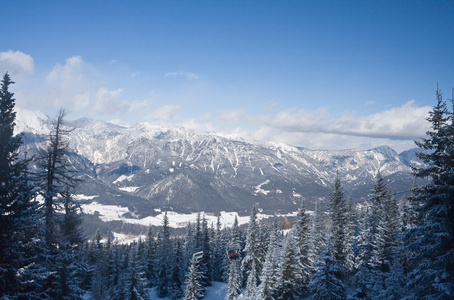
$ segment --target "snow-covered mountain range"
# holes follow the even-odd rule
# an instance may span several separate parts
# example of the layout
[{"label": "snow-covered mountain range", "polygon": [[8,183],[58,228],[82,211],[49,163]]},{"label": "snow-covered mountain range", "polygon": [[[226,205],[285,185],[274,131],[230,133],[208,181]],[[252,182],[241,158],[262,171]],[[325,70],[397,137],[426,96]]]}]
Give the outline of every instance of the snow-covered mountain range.
[{"label": "snow-covered mountain range", "polygon": [[[211,133],[198,133],[181,127],[139,123],[131,127],[123,127],[105,122],[85,118],[67,122],[68,126],[75,128],[71,135],[71,159],[86,179],[78,192],[104,205],[119,205],[128,208],[128,215],[133,218],[142,218],[153,215],[158,208],[171,209],[182,212],[197,211],[213,212],[224,211],[246,212],[255,204],[265,212],[282,212],[295,211],[303,198],[309,207],[314,203],[327,198],[337,172],[347,193],[356,201],[366,198],[373,186],[375,177],[380,171],[390,186],[398,192],[408,192],[414,183],[410,164],[418,163],[412,151],[399,154],[387,146],[366,150],[352,150],[332,151],[314,150],[269,142],[252,142]],[[18,109],[16,131],[24,133],[24,140],[27,151],[33,153],[46,139],[49,132],[50,120],[45,114]]]}]

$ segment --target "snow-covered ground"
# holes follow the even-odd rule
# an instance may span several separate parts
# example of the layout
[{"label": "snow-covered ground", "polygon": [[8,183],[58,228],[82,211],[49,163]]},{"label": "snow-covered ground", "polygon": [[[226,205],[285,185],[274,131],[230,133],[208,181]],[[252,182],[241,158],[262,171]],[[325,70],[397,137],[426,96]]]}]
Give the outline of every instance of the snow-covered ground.
[{"label": "snow-covered ground", "polygon": [[[130,211],[127,209],[129,208],[115,205],[104,205],[94,201],[91,203],[82,205],[83,212],[89,214],[99,213],[100,219],[105,222],[112,221],[121,221],[128,223],[137,224],[147,226],[160,226],[162,225],[165,212],[161,212],[156,216],[149,216],[141,219],[137,218],[127,218],[123,216]],[[185,214],[168,211],[167,215],[169,222],[169,226],[173,228],[185,228],[189,222],[195,222],[197,218],[198,213]],[[228,212],[222,211],[220,214],[220,221],[223,227],[231,227],[234,222],[236,216],[240,225],[249,223],[249,216],[239,216],[237,212]],[[202,217],[204,216],[208,224],[216,224],[218,217],[211,213],[200,212]],[[97,196],[92,196],[88,197],[83,195],[75,195],[75,199],[95,199]],[[260,213],[256,215],[259,220],[273,217],[273,215],[262,214]],[[282,216],[296,216],[297,212],[293,212]]]},{"label": "snow-covered ground", "polygon": [[[212,286],[206,288],[206,293],[204,298],[202,299],[209,300],[223,300],[227,299],[228,288],[228,284],[227,283],[217,282],[212,282]],[[171,298],[161,298],[157,297],[155,289],[150,289],[149,292],[149,300],[162,300],[164,299],[167,300]],[[245,300],[250,298],[240,298],[239,296],[238,300]],[[184,292],[184,288],[183,286],[183,290]]]},{"label": "snow-covered ground", "polygon": [[[228,284],[227,283],[217,282],[212,282],[212,286],[206,288],[206,293],[204,298],[202,299],[207,300],[223,300],[227,299],[228,288]],[[147,300],[170,300],[170,298],[159,298],[156,294],[156,293],[155,289],[150,289],[149,291]],[[92,300],[90,293],[88,293],[84,295],[83,299],[86,300]],[[239,300],[249,300],[249,298],[242,295],[241,295],[236,299]],[[184,290],[184,285],[183,287],[183,292]]]}]

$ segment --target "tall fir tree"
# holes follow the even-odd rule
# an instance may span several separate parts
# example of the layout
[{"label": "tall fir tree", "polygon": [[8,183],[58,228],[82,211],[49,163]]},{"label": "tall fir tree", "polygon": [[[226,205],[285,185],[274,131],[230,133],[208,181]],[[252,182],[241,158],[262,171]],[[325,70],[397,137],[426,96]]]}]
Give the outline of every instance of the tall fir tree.
[{"label": "tall fir tree", "polygon": [[407,279],[407,288],[413,292],[413,296],[419,298],[442,299],[452,299],[454,295],[454,155],[454,120],[453,111],[449,111],[440,91],[437,86],[436,95],[436,104],[430,112],[427,119],[431,125],[431,130],[427,132],[427,136],[415,144],[425,151],[418,153],[418,156],[425,164],[414,168],[415,176],[419,178],[426,178],[431,181],[426,185],[415,189],[415,194],[412,201],[416,210],[419,214],[419,221],[416,227],[410,230],[406,237],[407,249],[411,256],[408,262],[410,268]]},{"label": "tall fir tree", "polygon": [[359,271],[356,275],[358,288],[357,295],[367,295],[367,297],[375,298],[379,296],[386,285],[385,278],[390,275],[389,272],[393,263],[396,252],[400,216],[395,198],[391,190],[386,184],[384,179],[380,172],[376,175],[376,182],[370,196],[370,207],[362,213],[359,249],[360,247],[358,266]]},{"label": "tall fir tree", "polygon": [[181,273],[182,259],[182,248],[180,239],[177,239],[174,244],[174,252],[172,264],[171,278],[169,294],[170,294],[170,298],[174,300],[179,299],[184,295],[184,293],[181,287],[182,283]]},{"label": "tall fir tree", "polygon": [[45,271],[35,264],[38,249],[37,245],[38,237],[39,217],[37,213],[37,203],[34,196],[34,188],[28,173],[29,160],[25,158],[19,158],[20,147],[23,143],[20,135],[14,135],[16,113],[14,111],[15,103],[14,94],[9,91],[9,86],[14,83],[10,78],[9,74],[5,73],[1,82],[0,97],[0,297],[20,297],[32,299],[38,296],[39,284],[39,278]]},{"label": "tall fir tree", "polygon": [[[47,148],[41,151],[37,164],[40,169],[37,175],[40,187],[39,191],[44,200],[43,207],[44,239],[45,245],[42,262],[46,267],[48,271],[48,275],[44,282],[43,293],[47,296],[53,298],[70,299],[79,298],[81,293],[78,287],[78,283],[71,283],[72,279],[68,275],[65,263],[68,259],[64,257],[73,250],[63,245],[72,243],[67,238],[74,240],[77,235],[77,215],[73,213],[70,209],[65,210],[65,218],[62,223],[58,210],[70,205],[73,200],[69,195],[74,192],[76,187],[81,181],[76,170],[68,157],[69,153],[69,135],[73,129],[68,129],[65,125],[66,112],[62,108],[53,123],[48,142]],[[65,233],[62,229],[72,233],[65,237]],[[68,221],[71,219],[75,221]]]},{"label": "tall fir tree", "polygon": [[271,227],[268,240],[266,243],[268,245],[262,270],[260,277],[260,283],[254,298],[254,300],[274,300],[277,293],[279,272],[278,274],[279,266],[279,260],[281,253],[281,247],[282,235],[279,228],[276,218],[275,218]]},{"label": "tall fir tree", "polygon": [[344,250],[345,262],[344,262],[346,270],[350,274],[354,273],[355,269],[355,243],[357,224],[357,213],[353,205],[353,201],[351,197],[347,201],[347,214],[346,235],[344,241]]},{"label": "tall fir tree", "polygon": [[199,263],[201,256],[194,254],[191,259],[189,270],[186,276],[186,286],[184,300],[195,300],[200,299],[204,297],[204,289],[201,280],[202,275],[199,269],[200,264]]},{"label": "tall fir tree", "polygon": [[171,262],[169,254],[171,250],[170,230],[168,217],[166,212],[163,218],[162,232],[158,238],[159,243],[157,252],[158,254],[156,259],[157,275],[157,280],[156,287],[158,295],[161,298],[165,297],[169,294],[170,285],[169,287],[170,280]]},{"label": "tall fir tree", "polygon": [[346,196],[341,184],[338,174],[335,179],[334,186],[333,190],[330,195],[329,200],[330,224],[331,224],[330,237],[332,248],[332,254],[334,259],[339,262],[341,267],[345,269],[346,263],[346,259],[345,250],[348,226],[349,222],[349,213],[348,209]]},{"label": "tall fir tree", "polygon": [[326,233],[325,218],[321,203],[317,202],[315,206],[315,210],[311,220],[310,238],[311,248],[310,254],[312,265],[311,263],[311,268],[314,269],[316,265],[320,262],[319,260],[321,253],[325,248],[327,239]]},{"label": "tall fir tree", "polygon": [[119,287],[121,278],[122,266],[122,253],[121,249],[118,245],[114,245],[108,249],[107,265],[107,269],[105,281],[107,282],[104,287],[104,290],[106,290],[108,296],[113,299],[115,295],[119,295]]},{"label": "tall fir tree", "polygon": [[225,272],[226,274],[225,261],[228,259],[226,254],[227,248],[226,241],[224,237],[225,230],[222,230],[221,225],[220,217],[218,215],[214,235],[211,246],[212,250],[212,268],[211,274],[213,281],[217,281],[220,282],[225,280]]},{"label": "tall fir tree", "polygon": [[246,234],[246,243],[244,251],[245,255],[242,261],[242,273],[246,273],[246,290],[245,292],[246,296],[251,297],[253,296],[259,283],[259,277],[261,272],[263,261],[263,247],[259,238],[259,226],[257,218],[257,210],[255,206],[253,206],[250,217]]},{"label": "tall fir tree", "polygon": [[123,271],[124,273],[124,291],[125,299],[132,300],[144,300],[147,298],[146,291],[146,279],[144,270],[140,261],[140,256],[138,252],[138,248],[139,244],[136,243],[131,245],[129,252],[128,259],[129,260],[127,269]]},{"label": "tall fir tree", "polygon": [[291,300],[301,299],[306,292],[306,286],[303,285],[303,269],[299,261],[297,241],[292,231],[290,231],[285,238],[283,247],[282,256],[280,261],[276,279],[275,295],[276,299]]},{"label": "tall fir tree", "polygon": [[313,276],[311,280],[311,289],[313,293],[311,299],[318,300],[338,300],[347,299],[346,287],[343,281],[339,278],[338,274],[343,272],[342,268],[339,266],[339,262],[335,260],[331,253],[331,248],[329,244],[327,248],[321,255],[320,262],[317,267],[317,272]]},{"label": "tall fir tree", "polygon": [[148,229],[146,241],[146,263],[145,261],[146,266],[145,269],[146,277],[148,281],[148,286],[153,287],[156,283],[156,279],[157,279],[155,263],[156,263],[156,256],[157,246],[152,227],[150,226]]},{"label": "tall fir tree", "polygon": [[201,251],[203,251],[203,256],[201,262],[200,261],[203,283],[203,287],[211,286],[211,279],[212,281],[211,275],[212,259],[211,261],[212,252],[210,240],[211,240],[210,231],[204,214],[202,219],[201,234]]},{"label": "tall fir tree", "polygon": [[310,239],[310,218],[306,211],[305,206],[303,201],[298,211],[297,219],[293,228],[292,233],[294,235],[296,242],[296,248],[299,266],[301,273],[300,290],[302,295],[307,294],[309,290],[308,286],[311,273],[310,269],[312,264],[310,253],[311,246]]},{"label": "tall fir tree", "polygon": [[86,268],[83,261],[79,261],[80,258],[79,253],[84,241],[81,228],[82,220],[80,213],[81,209],[79,204],[75,203],[69,190],[68,190],[62,194],[63,210],[64,212],[60,222],[60,229],[59,250],[57,260],[59,279],[61,292],[59,297],[62,299],[79,299],[84,292],[80,287],[81,282],[79,280]]},{"label": "tall fir tree", "polygon": [[227,299],[230,300],[235,300],[240,295],[241,289],[241,280],[239,262],[236,260],[232,260],[230,263],[229,275],[228,282],[228,288]]}]

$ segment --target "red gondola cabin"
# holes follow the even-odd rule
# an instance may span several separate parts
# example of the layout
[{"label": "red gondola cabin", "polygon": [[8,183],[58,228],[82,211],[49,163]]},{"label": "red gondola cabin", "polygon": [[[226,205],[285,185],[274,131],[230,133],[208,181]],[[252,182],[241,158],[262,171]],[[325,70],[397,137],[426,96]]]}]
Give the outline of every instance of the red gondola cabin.
[{"label": "red gondola cabin", "polygon": [[230,260],[231,261],[235,260],[239,258],[239,255],[237,250],[229,250],[228,253],[227,253]]}]

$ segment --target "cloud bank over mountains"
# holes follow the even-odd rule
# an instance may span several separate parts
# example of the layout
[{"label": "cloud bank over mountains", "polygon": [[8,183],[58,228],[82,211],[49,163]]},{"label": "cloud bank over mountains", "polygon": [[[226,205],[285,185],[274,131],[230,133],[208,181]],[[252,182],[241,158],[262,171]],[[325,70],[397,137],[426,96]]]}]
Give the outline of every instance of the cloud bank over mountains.
[{"label": "cloud bank over mountains", "polygon": [[13,76],[18,76],[23,74],[28,75],[33,74],[35,65],[33,58],[31,56],[20,51],[15,51],[9,50],[4,52],[0,52],[0,70],[6,70]]},{"label": "cloud bank over mountains", "polygon": [[[51,115],[61,107],[65,107],[73,118],[84,116],[131,125],[137,122],[165,122],[177,124],[199,131],[213,131],[229,135],[237,135],[249,140],[267,140],[315,149],[370,148],[386,144],[399,151],[414,147],[414,141],[424,136],[429,127],[426,118],[431,107],[427,106],[417,106],[414,100],[407,100],[406,104],[364,115],[356,115],[354,111],[348,112],[336,117],[330,115],[329,108],[320,103],[320,107],[314,110],[301,107],[279,109],[279,104],[253,110],[240,107],[231,110],[221,106],[216,110],[201,105],[197,107],[191,102],[154,93],[155,87],[149,87],[149,93],[139,93],[127,83],[123,85],[112,79],[117,74],[109,74],[101,67],[92,65],[80,56],[73,56],[66,59],[64,63],[56,63],[51,70],[37,70],[33,58],[28,54],[18,51],[9,50],[0,54],[0,70],[3,74],[6,70],[18,84],[10,89],[15,93],[18,106],[29,109],[40,110]],[[196,82],[207,77],[198,73],[178,71],[162,74],[163,80],[183,80],[189,83]],[[105,65],[117,65],[118,62],[107,61]],[[196,111],[195,116],[187,114],[188,110]],[[213,99],[214,108],[217,100]]]}]

